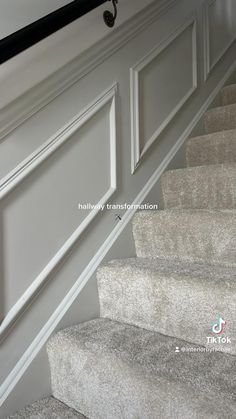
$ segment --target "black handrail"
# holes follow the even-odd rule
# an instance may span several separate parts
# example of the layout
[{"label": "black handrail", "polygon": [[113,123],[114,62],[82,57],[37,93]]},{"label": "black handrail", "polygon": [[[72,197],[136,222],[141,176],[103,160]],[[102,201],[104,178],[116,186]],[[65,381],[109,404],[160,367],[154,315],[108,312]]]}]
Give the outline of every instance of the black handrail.
[{"label": "black handrail", "polygon": [[64,6],[17,31],[10,35],[0,40],[0,64],[1,64],[50,35],[60,29],[91,11],[109,0],[74,0],[74,1],[65,6]]}]

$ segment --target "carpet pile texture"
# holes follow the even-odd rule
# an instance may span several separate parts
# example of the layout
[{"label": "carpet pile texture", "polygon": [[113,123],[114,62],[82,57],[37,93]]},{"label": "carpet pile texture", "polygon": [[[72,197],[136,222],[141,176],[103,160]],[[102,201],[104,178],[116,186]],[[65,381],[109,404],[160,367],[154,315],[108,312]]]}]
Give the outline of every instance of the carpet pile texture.
[{"label": "carpet pile texture", "polygon": [[113,419],[236,419],[236,163],[236,84],[221,89],[222,106],[208,110],[204,117],[204,131],[202,135],[188,140],[186,146],[186,168],[170,170],[163,174],[161,181],[164,205],[164,210],[137,212],[133,220],[133,234],[136,250],[136,258],[111,261],[98,269],[97,278],[101,313],[101,317],[60,331],[49,339],[47,349],[51,373],[52,393],[54,397],[37,402],[14,415],[10,419],[28,418],[33,419],[68,418]]}]

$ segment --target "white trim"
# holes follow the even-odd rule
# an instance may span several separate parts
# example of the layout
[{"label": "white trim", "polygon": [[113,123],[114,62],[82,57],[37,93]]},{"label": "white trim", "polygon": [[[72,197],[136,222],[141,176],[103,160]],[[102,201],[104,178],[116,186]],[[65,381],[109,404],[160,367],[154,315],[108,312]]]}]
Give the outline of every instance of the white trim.
[{"label": "white trim", "polygon": [[[46,343],[48,339],[80,293],[83,288],[94,273],[108,252],[132,218],[135,212],[132,206],[126,212],[120,221],[113,230],[102,245],[96,254],[79,277],[76,282],[44,326],[31,344],[17,363],[3,383],[0,388],[0,407],[10,394],[37,355]],[[189,136],[196,125],[207,110],[236,67],[236,60],[231,66],[225,75],[205,102],[197,113],[184,132],[180,137],[175,144],[167,154],[161,164],[155,171],[133,202],[133,205],[140,205],[156,183],[182,145]]]},{"label": "white trim", "polygon": [[[140,163],[140,161],[144,155],[158,138],[163,131],[169,124],[197,88],[197,50],[196,27],[196,18],[191,18],[183,25],[176,30],[163,42],[155,47],[132,68],[130,69],[131,103],[131,173],[133,173]],[[190,89],[182,98],[149,139],[141,151],[140,130],[140,120],[139,97],[139,73],[145,68],[176,40],[181,34],[191,26],[192,26],[192,54],[193,58],[192,63],[192,77],[193,83]]]},{"label": "white trim", "polygon": [[161,16],[167,12],[178,0],[161,0],[157,2],[155,1],[149,6],[137,14],[127,22],[123,24],[116,30],[111,33],[92,47],[58,71],[16,99],[11,103],[3,108],[0,113],[0,140],[24,122],[66,90],[85,76],[108,58]]},{"label": "white trim", "polygon": [[110,120],[110,185],[108,190],[101,198],[94,209],[88,215],[76,229],[36,278],[14,305],[6,315],[0,326],[0,338],[4,336],[6,332],[12,324],[16,322],[19,317],[49,278],[49,276],[56,267],[63,259],[84,231],[99,212],[99,206],[104,205],[115,192],[117,183],[116,176],[116,108],[115,104],[117,88],[117,85],[113,85],[110,89],[106,91],[64,127],[25,160],[5,178],[2,181],[0,185],[0,199],[2,199],[18,185],[64,143],[101,109],[106,105],[110,103],[110,110],[109,112]]},{"label": "white trim", "polygon": [[216,2],[216,0],[206,0],[203,4],[203,31],[204,53],[204,79],[206,82],[208,78],[215,67],[221,59],[226,53],[233,43],[235,41],[236,37],[235,37],[228,43],[214,60],[211,64],[211,56],[210,58],[211,52],[210,39],[209,18],[209,12],[210,6]]}]

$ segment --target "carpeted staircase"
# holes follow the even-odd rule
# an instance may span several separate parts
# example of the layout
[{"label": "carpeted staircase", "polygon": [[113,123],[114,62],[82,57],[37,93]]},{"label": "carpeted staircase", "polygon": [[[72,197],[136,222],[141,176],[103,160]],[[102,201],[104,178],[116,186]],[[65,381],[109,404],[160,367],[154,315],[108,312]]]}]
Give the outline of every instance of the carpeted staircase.
[{"label": "carpeted staircase", "polygon": [[[11,418],[82,418],[81,414],[91,419],[225,419],[236,418],[236,161],[236,85],[229,85],[221,91],[222,106],[208,111],[204,117],[205,135],[189,139],[186,146],[187,168],[168,171],[161,177],[165,210],[137,212],[133,220],[133,233],[137,254],[136,258],[112,261],[99,269],[97,274],[101,314],[100,318],[61,331],[52,337],[47,346],[51,372],[53,396],[61,402],[51,398],[36,403]],[[214,334],[210,329],[220,316],[227,323],[220,334]]]}]

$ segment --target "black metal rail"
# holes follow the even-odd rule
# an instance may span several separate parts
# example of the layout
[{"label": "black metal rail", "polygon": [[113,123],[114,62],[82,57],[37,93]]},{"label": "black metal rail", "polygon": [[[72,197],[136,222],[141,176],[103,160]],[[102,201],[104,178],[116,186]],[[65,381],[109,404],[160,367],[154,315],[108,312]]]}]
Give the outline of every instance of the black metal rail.
[{"label": "black metal rail", "polygon": [[1,64],[50,35],[60,29],[91,11],[109,0],[74,0],[74,1],[65,6],[64,6],[27,26],[0,40],[0,64]]}]

